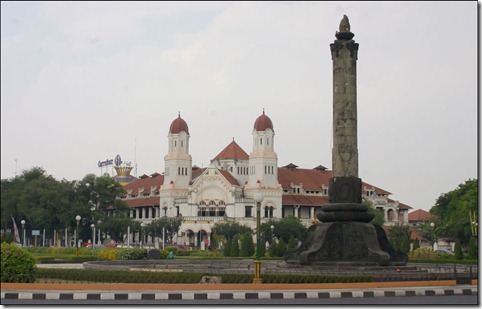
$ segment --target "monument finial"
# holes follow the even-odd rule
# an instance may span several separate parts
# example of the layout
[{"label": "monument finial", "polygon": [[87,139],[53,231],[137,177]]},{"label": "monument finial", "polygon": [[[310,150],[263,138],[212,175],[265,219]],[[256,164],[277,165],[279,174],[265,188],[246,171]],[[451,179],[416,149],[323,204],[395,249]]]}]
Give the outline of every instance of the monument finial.
[{"label": "monument finial", "polygon": [[343,15],[343,17],[340,23],[339,30],[341,32],[350,32],[350,25],[348,17],[345,15]]},{"label": "monument finial", "polygon": [[335,35],[338,40],[351,40],[354,36],[354,35],[350,30],[350,25],[348,17],[345,15],[343,15],[343,17],[340,23],[339,27],[339,31],[337,31]]}]

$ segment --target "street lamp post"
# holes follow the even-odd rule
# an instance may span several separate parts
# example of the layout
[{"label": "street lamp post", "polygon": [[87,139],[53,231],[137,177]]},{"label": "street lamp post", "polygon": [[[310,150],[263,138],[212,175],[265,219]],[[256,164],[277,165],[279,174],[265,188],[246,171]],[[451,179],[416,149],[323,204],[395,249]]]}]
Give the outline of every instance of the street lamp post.
[{"label": "street lamp post", "polygon": [[92,222],[91,226],[93,230],[92,239],[92,248],[96,247],[95,246],[95,241],[96,235],[95,230],[95,226]]},{"label": "street lamp post", "polygon": [[263,199],[263,195],[260,193],[256,193],[254,196],[254,200],[256,203],[256,247],[257,247],[256,251],[255,272],[255,276],[253,280],[253,284],[258,284],[262,283],[261,272],[260,250],[261,246],[260,245],[260,213],[261,203]]},{"label": "street lamp post", "polygon": [[81,216],[79,215],[78,214],[75,218],[77,222],[76,235],[76,256],[78,256],[78,233],[79,221],[81,220]]},{"label": "street lamp post", "polygon": [[143,230],[146,225],[146,223],[144,222],[141,223],[140,236],[140,244],[141,248],[143,248],[144,242],[145,241],[143,241],[145,237],[142,232],[143,232]]},{"label": "street lamp post", "polygon": [[432,250],[434,250],[434,245],[435,241],[433,240],[435,240],[434,225],[436,225],[432,222],[430,223],[431,229],[431,238],[432,246]]},{"label": "street lamp post", "polygon": [[470,221],[471,229],[471,233],[473,237],[477,237],[478,233],[478,224],[477,219],[478,219],[476,214],[474,213],[476,212],[469,211]]},{"label": "street lamp post", "polygon": [[26,236],[25,229],[24,227],[26,222],[25,220],[21,220],[22,230],[23,237],[22,246],[25,247],[26,245],[25,240]]},{"label": "street lamp post", "polygon": [[270,226],[271,230],[271,242],[269,243],[272,243],[274,239],[274,225],[272,225]]},{"label": "street lamp post", "polygon": [[102,245],[101,244],[101,233],[100,224],[103,222],[100,220],[97,221],[98,225],[98,246]]}]

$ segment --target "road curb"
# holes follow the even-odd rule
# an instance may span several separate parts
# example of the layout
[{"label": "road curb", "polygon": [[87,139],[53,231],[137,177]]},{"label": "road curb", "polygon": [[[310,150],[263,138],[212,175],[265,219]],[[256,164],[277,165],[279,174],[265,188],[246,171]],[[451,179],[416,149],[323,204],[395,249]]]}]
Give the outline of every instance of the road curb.
[{"label": "road curb", "polygon": [[426,296],[465,295],[478,295],[477,287],[462,288],[452,287],[450,288],[417,288],[377,290],[337,291],[279,291],[275,292],[259,291],[184,291],[160,292],[159,290],[145,291],[114,292],[112,291],[85,291],[81,292],[65,291],[10,291],[6,290],[1,292],[1,297],[2,301],[15,300],[199,300],[200,304],[204,300],[239,299],[315,299],[338,298],[362,298],[385,297]]}]

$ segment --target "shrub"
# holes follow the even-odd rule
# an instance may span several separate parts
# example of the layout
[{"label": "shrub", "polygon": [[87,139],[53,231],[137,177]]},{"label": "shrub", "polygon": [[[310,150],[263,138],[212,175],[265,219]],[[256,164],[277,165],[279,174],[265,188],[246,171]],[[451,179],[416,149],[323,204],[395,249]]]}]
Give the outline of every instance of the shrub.
[{"label": "shrub", "polygon": [[470,241],[469,242],[468,259],[477,259],[478,255],[477,240],[475,237],[471,237]]},{"label": "shrub", "polygon": [[[140,271],[118,270],[67,269],[53,269],[43,268],[39,270],[39,278],[48,279],[69,280],[95,282],[126,283],[200,283],[202,276],[221,276],[223,283],[252,283],[253,279],[253,274],[227,273],[191,272],[160,272]],[[374,282],[373,276],[363,275],[330,275],[308,274],[263,274],[263,281],[266,283],[326,283],[349,282]]]},{"label": "shrub", "polygon": [[419,248],[420,248],[420,242],[418,238],[416,238],[413,243],[413,246],[412,251],[414,251]]},{"label": "shrub", "polygon": [[410,259],[419,259],[432,260],[436,259],[437,256],[436,253],[429,248],[423,247],[425,248],[419,248],[412,251],[409,256]]},{"label": "shrub", "polygon": [[239,234],[238,234],[233,237],[231,245],[231,249],[230,256],[233,257],[239,257]]},{"label": "shrub", "polygon": [[230,256],[231,248],[231,241],[227,240],[226,239],[223,243],[223,253],[225,257],[229,257]]},{"label": "shrub", "polygon": [[457,239],[456,239],[454,247],[455,258],[458,260],[462,260],[464,257],[461,245],[460,246],[460,241]]},{"label": "shrub", "polygon": [[33,283],[36,278],[37,270],[36,261],[30,253],[13,243],[9,244],[2,241],[1,246],[1,282],[18,283]]},{"label": "shrub", "polygon": [[[180,251],[178,247],[174,246],[168,246],[167,248],[166,246],[164,250],[168,252],[173,251],[174,256],[175,255],[178,255],[178,251]],[[162,256],[162,253],[161,254]]]},{"label": "shrub", "polygon": [[277,252],[278,250],[276,241],[273,239],[270,245],[268,252],[269,257],[275,257],[277,256]]},{"label": "shrub", "polygon": [[254,245],[251,233],[247,232],[240,236],[241,246],[239,253],[239,257],[248,257],[253,255],[254,253]]},{"label": "shrub", "polygon": [[278,243],[277,250],[277,255],[275,256],[282,257],[283,257],[287,249],[287,247],[285,241],[281,238]]}]

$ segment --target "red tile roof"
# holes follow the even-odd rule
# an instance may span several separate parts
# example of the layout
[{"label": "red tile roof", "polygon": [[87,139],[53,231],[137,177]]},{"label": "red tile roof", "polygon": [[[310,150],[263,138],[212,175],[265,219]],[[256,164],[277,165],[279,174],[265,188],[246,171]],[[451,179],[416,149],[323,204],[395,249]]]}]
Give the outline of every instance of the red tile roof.
[{"label": "red tile roof", "polygon": [[237,159],[248,160],[249,156],[234,140],[227,146],[213,159],[210,161],[225,159]]},{"label": "red tile roof", "polygon": [[312,169],[301,169],[293,168],[294,164],[290,163],[289,167],[284,167],[278,168],[278,181],[282,186],[284,190],[289,190],[292,183],[296,185],[303,184],[304,191],[321,191],[322,189],[321,185],[324,184],[326,188],[329,184],[329,180],[332,176],[332,171],[324,171]]},{"label": "red tile roof", "polygon": [[375,186],[372,185],[365,182],[363,182],[362,187],[362,191],[365,191],[365,188],[373,188],[375,192],[375,193],[380,194],[386,195],[390,195],[393,193],[384,190]]},{"label": "red tile roof", "polygon": [[126,199],[125,201],[130,207],[149,206],[159,206],[160,204],[160,197],[158,196],[154,196],[150,197],[142,198]]},{"label": "red tile roof", "polygon": [[231,175],[231,173],[225,170],[220,170],[221,174],[228,180],[231,185],[234,185],[239,186],[239,184],[237,180]]},{"label": "red tile roof", "polygon": [[134,180],[134,181],[125,185],[124,188],[127,190],[132,190],[132,194],[137,194],[140,188],[144,188],[144,189],[143,193],[150,192],[152,186],[157,186],[156,191],[159,190],[160,186],[162,185],[164,180],[164,176],[157,173],[152,174],[158,174],[154,177],[150,177],[145,175],[141,176],[142,178]]},{"label": "red tile roof", "polygon": [[328,203],[328,196],[320,196],[298,195],[294,195],[288,194],[290,195],[283,195],[282,198],[282,204],[285,205],[290,205],[311,206],[320,206],[324,204]]},{"label": "red tile roof", "polygon": [[408,214],[408,220],[411,221],[428,221],[432,218],[432,214],[431,214],[428,212],[421,209],[418,209]]},{"label": "red tile roof", "polygon": [[[399,204],[398,208],[404,210],[412,209],[412,207],[408,205],[404,204],[400,202],[398,202]],[[387,201],[391,203],[394,202],[395,202],[395,200],[388,198]]]}]

